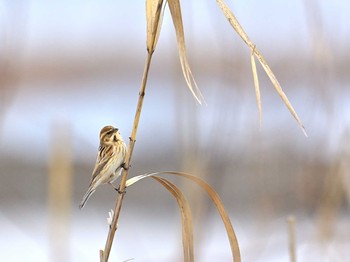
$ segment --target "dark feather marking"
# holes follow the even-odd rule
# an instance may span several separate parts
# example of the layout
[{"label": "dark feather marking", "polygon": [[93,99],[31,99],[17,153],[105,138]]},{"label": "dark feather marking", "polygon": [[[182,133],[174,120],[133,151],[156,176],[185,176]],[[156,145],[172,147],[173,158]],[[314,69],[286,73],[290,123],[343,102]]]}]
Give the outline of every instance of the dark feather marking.
[{"label": "dark feather marking", "polygon": [[92,184],[95,179],[98,175],[101,172],[108,162],[110,154],[108,153],[111,151],[113,151],[113,146],[103,146],[101,145],[102,149],[99,152],[97,164],[95,169],[92,175],[91,184]]},{"label": "dark feather marking", "polygon": [[100,173],[106,165],[108,161],[108,159],[105,160],[98,165],[94,171],[93,175],[92,176],[91,184],[93,184],[93,182],[98,175],[99,173],[100,175]]}]

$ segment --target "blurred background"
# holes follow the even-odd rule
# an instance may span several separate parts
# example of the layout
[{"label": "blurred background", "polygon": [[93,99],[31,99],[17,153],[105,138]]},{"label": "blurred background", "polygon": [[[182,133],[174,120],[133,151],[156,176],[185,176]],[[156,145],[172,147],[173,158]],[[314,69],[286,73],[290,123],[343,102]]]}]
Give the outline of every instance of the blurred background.
[{"label": "blurred background", "polygon": [[[183,78],[178,56],[175,33],[169,11],[166,10],[158,46],[154,55],[131,168],[130,176],[156,171],[171,170],[187,172],[201,177],[211,184],[220,195],[228,211],[240,245],[243,261],[290,261],[287,219],[293,220],[297,261],[346,261],[350,256],[349,194],[350,186],[350,95],[349,87],[350,51],[350,3],[344,0],[334,1],[228,1],[230,6],[245,30],[270,65],[305,126],[309,138],[304,136],[259,65],[258,70],[262,97],[263,119],[260,129],[250,62],[250,51],[232,29],[215,2],[195,0],[181,2],[188,57],[192,71],[207,102],[207,106],[199,106],[192,97]],[[100,186],[82,211],[77,208],[89,184],[99,142],[98,135],[102,126],[111,124],[117,126],[126,140],[130,135],[146,56],[145,1],[78,1],[0,1],[0,261],[99,261],[99,249],[104,247],[108,232],[107,215],[114,207],[117,194],[108,186]],[[176,201],[154,180],[145,180],[128,188],[111,254],[111,261],[182,261],[181,222]],[[205,194],[191,183],[175,177],[174,182],[182,188],[193,208],[197,261],[231,261],[229,243],[222,223],[214,207]]]}]

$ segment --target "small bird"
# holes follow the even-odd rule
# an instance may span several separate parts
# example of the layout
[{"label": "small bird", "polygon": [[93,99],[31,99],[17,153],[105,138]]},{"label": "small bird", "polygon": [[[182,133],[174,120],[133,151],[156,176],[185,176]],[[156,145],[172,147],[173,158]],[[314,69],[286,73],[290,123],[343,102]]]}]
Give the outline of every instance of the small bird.
[{"label": "small bird", "polygon": [[122,168],[126,168],[124,167],[126,152],[126,145],[124,141],[119,132],[118,128],[114,128],[113,126],[106,126],[101,129],[100,134],[100,144],[98,150],[96,162],[95,167],[93,171],[91,181],[89,187],[80,204],[78,208],[82,209],[91,195],[95,192],[96,188],[101,184],[109,184],[116,190],[119,192],[119,190],[111,184],[120,176]]}]

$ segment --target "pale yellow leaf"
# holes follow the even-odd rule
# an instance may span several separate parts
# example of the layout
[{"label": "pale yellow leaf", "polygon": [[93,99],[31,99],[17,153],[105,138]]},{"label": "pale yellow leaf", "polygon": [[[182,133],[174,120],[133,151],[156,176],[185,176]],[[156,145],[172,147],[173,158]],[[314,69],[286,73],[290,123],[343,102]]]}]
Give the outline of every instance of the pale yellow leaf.
[{"label": "pale yellow leaf", "polygon": [[136,176],[127,180],[126,183],[126,187],[128,187],[143,179],[151,177],[156,180],[160,183],[174,196],[178,203],[182,220],[182,231],[183,241],[184,261],[194,261],[194,253],[193,236],[193,232],[192,217],[190,209],[188,202],[180,190],[172,183],[164,178],[158,177],[156,173],[151,173],[153,174],[148,174]]},{"label": "pale yellow leaf", "polygon": [[259,83],[258,76],[256,67],[255,58],[254,52],[255,48],[252,50],[251,57],[251,62],[252,70],[254,81],[255,91],[258,108],[259,118],[259,125],[261,128],[262,118],[262,114],[261,101]]},{"label": "pale yellow leaf", "polygon": [[203,188],[207,193],[210,198],[211,198],[221,217],[225,227],[229,240],[232,254],[234,261],[239,262],[241,261],[240,252],[238,242],[235,233],[228,215],[224,206],[219,196],[211,186],[203,180],[199,178],[192,175],[180,172],[166,171],[164,172],[159,172],[137,176],[132,178],[127,181],[127,185],[130,186],[135,183],[145,178],[150,177],[161,175],[175,175],[179,176],[184,177],[193,181]]},{"label": "pale yellow leaf", "polygon": [[228,215],[224,206],[219,196],[216,192],[208,183],[201,179],[195,176],[188,174],[180,172],[176,172],[169,171],[165,172],[161,172],[158,174],[164,174],[175,175],[185,177],[193,181],[203,188],[211,199],[215,205],[221,217],[225,227],[229,240],[234,261],[241,261],[240,252],[238,242],[235,233]]},{"label": "pale yellow leaf", "polygon": [[305,135],[307,136],[305,129],[302,123],[294,109],[292,105],[283,91],[277,79],[263,57],[260,52],[256,48],[254,43],[250,40],[248,36],[245,32],[235,16],[227,5],[223,0],[216,0],[218,5],[221,9],[223,13],[237,33],[250,48],[257,58],[262,66],[269,77],[275,89],[290,112],[295,119]]},{"label": "pale yellow leaf", "polygon": [[260,53],[255,49],[255,54],[263,68],[267,74],[280,97],[285,104],[292,115],[296,120],[298,124],[302,130],[305,136],[307,137],[307,134],[305,129],[302,123],[293,107],[288,98],[284,92],[277,79],[272,71]]},{"label": "pale yellow leaf", "polygon": [[254,45],[250,40],[248,36],[245,32],[235,16],[227,5],[223,0],[217,0],[217,3],[219,7],[220,7],[226,18],[227,18],[231,25],[242,39],[243,39],[243,41],[253,49],[254,47]]},{"label": "pale yellow leaf", "polygon": [[183,242],[184,262],[190,262],[194,261],[194,253],[193,236],[193,232],[192,217],[190,208],[188,202],[181,191],[173,183],[166,179],[156,176],[151,177],[156,180],[160,183],[173,195],[177,202],[179,207],[182,220],[182,236]]},{"label": "pale yellow leaf", "polygon": [[163,0],[146,0],[146,9],[147,31],[147,49],[149,53],[153,53],[156,46],[158,40],[162,22],[162,16],[163,18],[165,3],[163,8]]},{"label": "pale yellow leaf", "polygon": [[168,4],[171,14],[176,33],[179,55],[183,74],[186,82],[191,92],[194,97],[200,104],[205,103],[204,98],[200,90],[197,85],[190,68],[187,58],[184,33],[183,24],[182,19],[181,8],[179,0],[168,0]]},{"label": "pale yellow leaf", "polygon": [[145,178],[152,176],[154,174],[143,174],[145,175],[141,175],[135,176],[133,177],[128,179],[126,182],[125,187],[129,187],[136,183],[137,182]]}]

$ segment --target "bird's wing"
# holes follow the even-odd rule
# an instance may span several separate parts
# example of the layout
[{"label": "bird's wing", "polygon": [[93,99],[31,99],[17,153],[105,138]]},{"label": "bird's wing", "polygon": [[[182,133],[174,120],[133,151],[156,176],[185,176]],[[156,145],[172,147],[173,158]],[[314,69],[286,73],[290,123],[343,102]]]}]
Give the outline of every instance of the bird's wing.
[{"label": "bird's wing", "polygon": [[104,146],[100,145],[97,156],[95,167],[92,173],[91,183],[94,181],[104,168],[108,162],[109,158],[110,160],[110,156],[109,152],[114,149],[110,146]]}]

